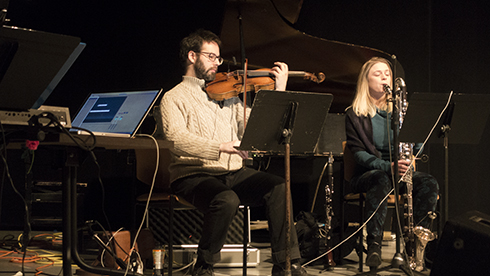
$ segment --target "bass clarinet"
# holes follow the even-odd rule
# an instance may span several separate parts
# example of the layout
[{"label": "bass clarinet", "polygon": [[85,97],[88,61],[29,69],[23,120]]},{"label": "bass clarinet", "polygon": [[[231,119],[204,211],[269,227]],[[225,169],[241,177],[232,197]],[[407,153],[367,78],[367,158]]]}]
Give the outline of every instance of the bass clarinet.
[{"label": "bass clarinet", "polygon": [[[424,254],[427,243],[435,238],[435,234],[428,229],[424,228],[421,226],[415,226],[413,216],[413,183],[412,178],[414,167],[414,156],[413,152],[415,143],[399,142],[399,159],[409,161],[411,165],[405,174],[401,177],[401,181],[405,182],[406,186],[406,195],[405,200],[406,214],[405,212],[406,225],[404,228],[406,249],[408,256],[410,270],[421,271],[425,269],[424,262]],[[398,110],[399,128],[401,129],[408,107],[407,93],[405,83],[402,78],[398,78],[395,80],[396,102]]]}]

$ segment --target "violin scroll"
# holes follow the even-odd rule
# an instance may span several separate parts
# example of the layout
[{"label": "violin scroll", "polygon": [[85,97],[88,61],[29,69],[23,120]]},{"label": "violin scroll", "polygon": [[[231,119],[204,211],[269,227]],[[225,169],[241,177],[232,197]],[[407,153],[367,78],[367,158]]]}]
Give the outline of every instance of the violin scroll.
[{"label": "violin scroll", "polygon": [[311,80],[315,82],[317,83],[320,83],[324,81],[325,79],[326,78],[324,73],[323,72],[319,72],[318,74],[318,78],[317,76],[316,79]]},{"label": "violin scroll", "polygon": [[[325,80],[325,74],[321,72],[318,73],[318,76],[317,76],[313,73],[305,72],[301,71],[297,73],[300,75],[303,75],[303,77],[305,80],[309,80],[319,84]],[[292,72],[293,75],[296,71],[291,71],[289,75],[290,77]]]}]

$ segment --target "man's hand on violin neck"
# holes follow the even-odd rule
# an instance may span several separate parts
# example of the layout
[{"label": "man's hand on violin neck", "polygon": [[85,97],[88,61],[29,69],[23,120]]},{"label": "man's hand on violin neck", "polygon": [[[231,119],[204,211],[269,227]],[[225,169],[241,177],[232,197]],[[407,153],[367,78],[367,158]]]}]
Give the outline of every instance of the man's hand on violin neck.
[{"label": "man's hand on violin neck", "polygon": [[241,142],[242,141],[236,140],[234,141],[227,142],[225,143],[221,143],[219,149],[220,153],[222,152],[230,154],[237,154],[243,159],[247,159],[248,157],[248,153],[247,151],[243,151],[237,150],[237,147],[239,147]]}]

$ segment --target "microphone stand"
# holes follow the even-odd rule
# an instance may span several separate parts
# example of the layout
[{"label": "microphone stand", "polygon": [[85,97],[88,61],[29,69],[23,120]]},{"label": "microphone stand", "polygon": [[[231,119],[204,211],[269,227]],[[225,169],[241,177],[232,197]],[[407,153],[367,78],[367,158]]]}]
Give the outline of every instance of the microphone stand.
[{"label": "microphone stand", "polygon": [[[385,91],[387,99],[387,103],[392,105],[391,124],[391,128],[393,132],[393,142],[394,148],[393,155],[393,168],[392,175],[394,183],[395,207],[395,212],[398,220],[400,220],[399,209],[399,181],[400,177],[398,173],[398,165],[399,151],[398,153],[399,141],[398,133],[399,125],[399,119],[395,116],[400,113],[398,113],[398,106],[396,103],[396,96],[390,88],[389,86],[385,85]],[[400,269],[407,275],[411,276],[412,274],[409,268],[408,269],[402,254],[401,249],[401,230],[403,226],[402,226],[400,222],[401,227],[396,227],[396,251],[394,255],[390,265],[382,268],[370,267],[370,271],[366,273],[358,274],[359,275],[377,275],[377,272],[387,270],[394,268]],[[392,95],[391,100],[389,95]]]},{"label": "microphone stand", "polygon": [[[392,175],[394,183],[395,207],[397,219],[400,221],[399,200],[399,183],[400,177],[398,172],[398,168],[399,150],[398,148],[400,143],[398,134],[399,128],[399,118],[395,115],[399,114],[398,106],[396,103],[396,96],[392,92],[392,97],[390,101],[392,105],[391,124],[392,129],[393,133],[393,143],[394,147],[393,156],[393,170]],[[403,269],[407,267],[401,252],[401,230],[403,227],[402,223],[399,223],[400,227],[396,227],[396,251],[391,263],[390,268],[399,268],[403,270],[407,275],[411,275]]]},{"label": "microphone stand", "polygon": [[439,202],[439,209],[441,214],[440,219],[438,230],[438,236],[440,237],[442,234],[443,227],[440,226],[443,225],[447,222],[448,218],[448,200],[449,192],[448,194],[449,180],[449,133],[451,129],[450,125],[452,120],[452,116],[454,111],[454,102],[449,104],[448,109],[440,130],[439,138],[443,137],[444,159],[444,184],[440,190],[441,198]]}]

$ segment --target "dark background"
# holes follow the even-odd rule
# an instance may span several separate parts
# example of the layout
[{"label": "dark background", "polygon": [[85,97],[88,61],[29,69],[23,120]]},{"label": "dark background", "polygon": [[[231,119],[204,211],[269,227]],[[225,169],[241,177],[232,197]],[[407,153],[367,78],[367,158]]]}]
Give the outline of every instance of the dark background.
[{"label": "dark background", "polygon": [[[8,11],[9,25],[78,37],[88,45],[54,91],[45,104],[69,107],[72,116],[88,94],[92,92],[158,88],[169,89],[180,81],[182,73],[177,56],[180,39],[200,27],[220,33],[225,1],[182,0],[178,1],[151,0],[139,1],[108,1],[12,0]],[[405,70],[405,79],[409,92],[460,93],[487,94],[485,82],[490,74],[490,40],[487,36],[490,20],[490,8],[482,1],[324,1],[304,0],[300,14],[294,28],[317,37],[374,48],[395,55]],[[486,141],[490,130],[487,125],[479,145],[450,144],[449,153],[449,218],[474,209],[490,214],[490,185],[484,174],[490,151]],[[441,141],[427,146],[430,162],[426,167],[443,185],[444,179],[444,157]],[[296,197],[295,202],[296,209],[308,209],[311,198],[305,203]],[[333,110],[342,110],[346,107],[345,103],[336,103],[334,97]],[[109,176],[118,174],[116,168],[107,168]],[[300,50],[290,55],[302,55]],[[469,118],[474,121],[487,118]],[[316,179],[309,181],[315,187]],[[453,129],[462,132],[469,131],[464,129]],[[277,57],[279,61],[288,57]],[[8,205],[4,198],[3,205]]]}]

